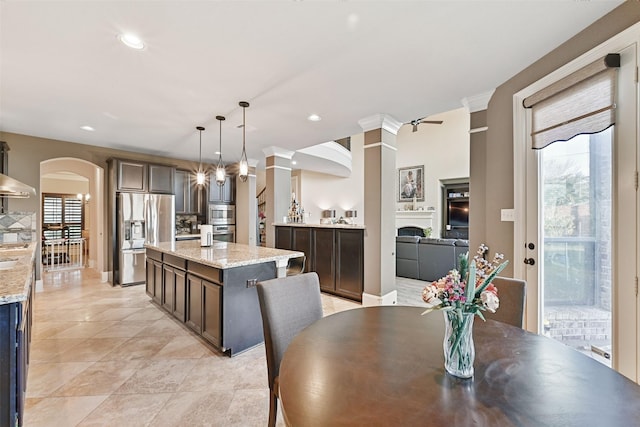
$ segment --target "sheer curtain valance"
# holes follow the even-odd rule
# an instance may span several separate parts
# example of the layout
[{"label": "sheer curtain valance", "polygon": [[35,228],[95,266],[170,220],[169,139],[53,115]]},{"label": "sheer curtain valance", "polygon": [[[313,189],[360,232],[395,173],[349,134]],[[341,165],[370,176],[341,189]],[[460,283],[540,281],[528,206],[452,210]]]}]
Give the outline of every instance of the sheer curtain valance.
[{"label": "sheer curtain valance", "polygon": [[620,54],[609,54],[604,57],[528,97],[523,102],[523,107],[532,109],[532,149],[539,149],[543,148],[554,142],[568,140],[579,134],[587,134],[596,133],[606,129],[615,123],[615,95],[616,71],[620,65]]}]

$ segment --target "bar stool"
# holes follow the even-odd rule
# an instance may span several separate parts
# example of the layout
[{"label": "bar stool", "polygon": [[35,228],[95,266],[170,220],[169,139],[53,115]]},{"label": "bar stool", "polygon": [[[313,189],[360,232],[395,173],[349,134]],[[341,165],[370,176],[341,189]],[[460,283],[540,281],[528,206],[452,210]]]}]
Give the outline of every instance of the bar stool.
[{"label": "bar stool", "polygon": [[305,266],[306,257],[304,255],[300,257],[290,258],[287,265],[286,270],[286,275],[291,276],[300,274],[304,272]]}]

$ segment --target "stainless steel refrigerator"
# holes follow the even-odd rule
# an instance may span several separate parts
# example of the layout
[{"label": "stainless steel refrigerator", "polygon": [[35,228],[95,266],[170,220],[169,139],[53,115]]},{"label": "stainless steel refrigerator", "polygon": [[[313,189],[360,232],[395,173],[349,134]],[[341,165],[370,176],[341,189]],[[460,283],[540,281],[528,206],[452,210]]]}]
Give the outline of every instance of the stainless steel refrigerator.
[{"label": "stainless steel refrigerator", "polygon": [[114,257],[114,284],[127,285],[145,283],[145,243],[156,244],[162,242],[173,242],[175,238],[175,204],[173,195],[164,195],[133,193],[117,193],[116,206],[117,219],[116,228],[116,241]]}]

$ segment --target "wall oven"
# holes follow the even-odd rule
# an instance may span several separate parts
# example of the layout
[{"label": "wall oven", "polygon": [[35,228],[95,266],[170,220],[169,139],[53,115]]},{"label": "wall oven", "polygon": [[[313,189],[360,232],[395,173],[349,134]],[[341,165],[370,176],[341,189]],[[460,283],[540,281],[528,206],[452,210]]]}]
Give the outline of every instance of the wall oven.
[{"label": "wall oven", "polygon": [[208,224],[215,225],[235,225],[235,205],[211,204],[208,207]]},{"label": "wall oven", "polygon": [[235,226],[231,225],[213,225],[212,238],[214,240],[235,243]]}]

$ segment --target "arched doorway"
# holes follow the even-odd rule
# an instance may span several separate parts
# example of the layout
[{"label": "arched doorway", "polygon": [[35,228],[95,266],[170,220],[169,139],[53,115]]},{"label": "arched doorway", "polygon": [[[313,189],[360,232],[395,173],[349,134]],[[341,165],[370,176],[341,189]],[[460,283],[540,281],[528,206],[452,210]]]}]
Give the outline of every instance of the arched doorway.
[{"label": "arched doorway", "polygon": [[[88,188],[91,195],[91,207],[88,220],[91,225],[89,232],[89,266],[101,273],[103,282],[108,280],[108,274],[105,268],[104,252],[105,254],[104,241],[104,169],[86,160],[66,157],[45,160],[40,163],[40,185],[42,189],[42,177],[47,175],[69,172],[88,179]],[[38,235],[42,234],[41,224],[38,224]],[[40,212],[42,208],[40,200]]]}]

